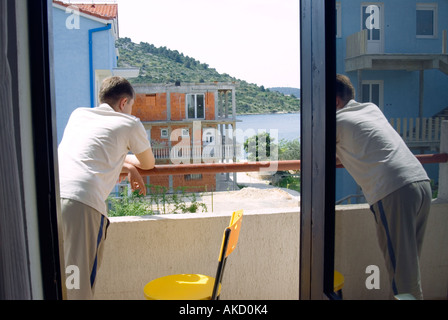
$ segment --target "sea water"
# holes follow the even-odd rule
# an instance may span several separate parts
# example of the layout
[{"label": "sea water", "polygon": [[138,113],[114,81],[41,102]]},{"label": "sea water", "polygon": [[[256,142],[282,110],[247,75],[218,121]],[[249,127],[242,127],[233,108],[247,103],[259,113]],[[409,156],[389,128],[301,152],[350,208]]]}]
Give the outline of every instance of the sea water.
[{"label": "sea water", "polygon": [[300,113],[277,113],[275,114],[243,115],[239,115],[235,118],[240,121],[236,123],[236,141],[240,149],[240,159],[247,159],[247,155],[243,148],[244,142],[249,138],[259,133],[265,132],[269,133],[272,142],[277,143],[281,140],[286,140],[290,141],[296,139],[300,139]]},{"label": "sea water", "polygon": [[256,134],[262,132],[268,132],[275,140],[273,141],[278,143],[281,139],[289,140],[300,139],[300,113],[278,113],[274,114],[244,115],[238,115],[236,118],[241,121],[236,123],[236,129],[241,129],[244,135],[237,136],[237,143],[243,143],[248,137],[246,136],[252,133]]}]

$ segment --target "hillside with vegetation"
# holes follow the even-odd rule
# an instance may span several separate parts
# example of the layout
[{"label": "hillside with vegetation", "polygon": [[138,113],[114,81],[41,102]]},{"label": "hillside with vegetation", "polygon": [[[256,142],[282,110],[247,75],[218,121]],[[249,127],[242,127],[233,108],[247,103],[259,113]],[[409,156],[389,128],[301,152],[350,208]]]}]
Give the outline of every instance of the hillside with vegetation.
[{"label": "hillside with vegetation", "polygon": [[237,114],[253,114],[287,112],[291,113],[300,111],[300,103],[299,96],[295,95],[298,89],[292,88],[281,88],[269,89],[237,79],[227,74],[221,74],[207,64],[196,60],[181,53],[176,50],[171,50],[164,47],[156,47],[151,44],[142,42],[139,44],[133,43],[130,38],[120,38],[117,42],[117,47],[119,51],[118,67],[140,67],[140,77],[129,80],[133,83],[173,83],[177,81],[184,82],[236,82],[238,85],[236,92],[237,110]]}]

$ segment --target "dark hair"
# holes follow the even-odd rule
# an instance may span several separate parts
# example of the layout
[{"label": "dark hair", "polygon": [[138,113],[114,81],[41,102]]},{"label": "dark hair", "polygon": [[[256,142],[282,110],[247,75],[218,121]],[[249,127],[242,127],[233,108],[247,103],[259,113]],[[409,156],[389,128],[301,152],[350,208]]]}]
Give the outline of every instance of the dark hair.
[{"label": "dark hair", "polygon": [[343,101],[347,103],[350,100],[355,98],[355,90],[350,80],[347,76],[339,74],[337,74],[336,77],[336,96],[340,97]]},{"label": "dark hair", "polygon": [[123,98],[134,99],[135,97],[135,92],[131,84],[125,78],[116,76],[112,76],[105,79],[102,83],[99,93],[99,99],[100,103],[106,103],[113,107],[115,107],[118,102]]}]

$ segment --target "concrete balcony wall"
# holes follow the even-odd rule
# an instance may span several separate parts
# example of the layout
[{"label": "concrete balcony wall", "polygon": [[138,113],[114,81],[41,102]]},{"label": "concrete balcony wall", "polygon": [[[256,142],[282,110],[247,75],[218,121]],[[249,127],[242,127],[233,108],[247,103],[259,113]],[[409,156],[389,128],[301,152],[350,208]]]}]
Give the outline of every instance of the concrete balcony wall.
[{"label": "concrete balcony wall", "polygon": [[[143,299],[143,286],[152,279],[165,275],[180,273],[199,273],[215,276],[221,242],[224,229],[229,224],[231,212],[227,214],[193,214],[140,217],[112,218],[108,233],[102,266],[99,272],[95,299]],[[287,208],[283,210],[256,212],[245,211],[238,247],[229,258],[224,275],[221,299],[297,299],[299,290],[299,215],[297,209]]]},{"label": "concrete balcony wall", "polygon": [[[150,280],[160,276],[178,273],[201,273],[214,276],[222,237],[222,231],[229,222],[230,214],[216,214],[207,214],[165,215],[161,216],[112,218],[108,233],[103,263],[99,273],[95,299],[143,299],[143,287]],[[262,212],[245,212],[238,248],[229,259],[224,276],[222,299],[251,300],[281,300],[297,299],[299,290],[299,209],[286,208],[281,210],[266,210]],[[345,275],[344,299],[387,299],[391,297],[389,282],[382,255],[378,246],[375,228],[375,220],[367,205],[336,206],[336,229],[335,268]],[[423,290],[426,299],[448,299],[448,203],[444,201],[435,201],[432,206],[425,239],[421,261]],[[370,265],[377,265],[380,270],[380,289],[367,289],[365,283],[368,276],[365,269]]]},{"label": "concrete balcony wall", "polygon": [[[389,277],[384,263],[384,259],[379,247],[375,227],[375,219],[368,205],[346,205],[336,207],[335,268],[345,275],[345,285],[343,291],[344,299],[363,300],[388,299],[393,298],[390,286]],[[444,201],[433,201],[426,231],[421,259],[421,280],[425,299],[448,299],[448,252],[447,248],[448,244],[448,203]],[[379,289],[367,289],[365,283],[371,272],[366,273],[366,268],[371,265],[379,266],[380,284]]]}]

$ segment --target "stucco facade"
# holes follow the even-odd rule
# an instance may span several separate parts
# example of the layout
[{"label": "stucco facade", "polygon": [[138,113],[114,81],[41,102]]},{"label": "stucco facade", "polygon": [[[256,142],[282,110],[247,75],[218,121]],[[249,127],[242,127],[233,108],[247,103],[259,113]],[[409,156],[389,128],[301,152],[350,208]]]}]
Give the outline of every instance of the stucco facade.
[{"label": "stucco facade", "polygon": [[[429,153],[438,152],[439,139],[437,134],[440,130],[441,116],[448,106],[448,60],[446,38],[448,7],[447,1],[411,1],[407,0],[363,1],[336,1],[336,17],[337,25],[336,46],[337,50],[336,63],[336,72],[348,75],[355,88],[357,101],[371,101],[377,104],[397,130],[401,129],[405,140],[414,153]],[[337,169],[336,201],[351,195],[360,194],[360,191],[345,169]],[[436,185],[438,177],[438,166],[425,164],[425,168]],[[429,128],[437,133],[429,138],[424,136],[431,133]],[[420,134],[414,139],[415,131]],[[413,138],[406,138],[411,134]]]}]

